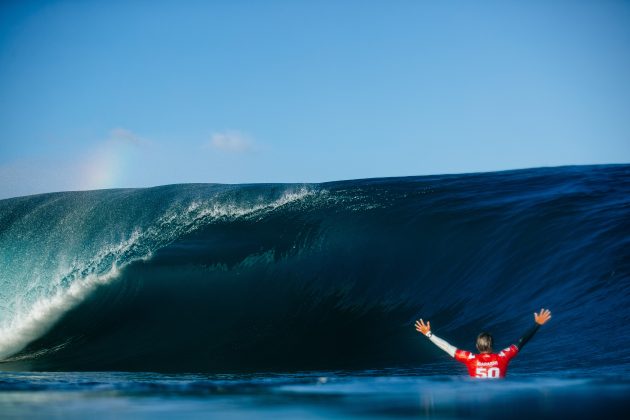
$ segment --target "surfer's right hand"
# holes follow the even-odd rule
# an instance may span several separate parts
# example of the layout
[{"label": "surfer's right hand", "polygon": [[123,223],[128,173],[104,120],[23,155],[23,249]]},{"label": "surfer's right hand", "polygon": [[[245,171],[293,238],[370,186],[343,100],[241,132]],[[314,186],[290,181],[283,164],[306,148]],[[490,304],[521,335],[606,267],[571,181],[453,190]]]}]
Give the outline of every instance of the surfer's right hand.
[{"label": "surfer's right hand", "polygon": [[415,324],[416,329],[417,331],[423,333],[421,334],[428,335],[430,332],[430,327],[431,329],[430,323],[431,322],[427,321],[426,325],[423,320],[421,318],[418,322],[418,319]]},{"label": "surfer's right hand", "polygon": [[547,309],[541,308],[541,309],[540,313],[534,313],[535,321],[537,324],[542,325],[546,323],[550,318],[551,320],[551,312]]}]

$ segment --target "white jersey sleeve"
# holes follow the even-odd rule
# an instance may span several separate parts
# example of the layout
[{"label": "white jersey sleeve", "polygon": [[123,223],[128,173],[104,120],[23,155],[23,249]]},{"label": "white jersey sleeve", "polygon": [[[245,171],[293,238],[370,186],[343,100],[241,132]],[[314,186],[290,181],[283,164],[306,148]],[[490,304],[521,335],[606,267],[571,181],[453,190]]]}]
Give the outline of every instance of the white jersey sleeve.
[{"label": "white jersey sleeve", "polygon": [[453,346],[444,340],[436,336],[430,332],[427,336],[435,345],[447,353],[452,357],[455,357],[456,347]]}]

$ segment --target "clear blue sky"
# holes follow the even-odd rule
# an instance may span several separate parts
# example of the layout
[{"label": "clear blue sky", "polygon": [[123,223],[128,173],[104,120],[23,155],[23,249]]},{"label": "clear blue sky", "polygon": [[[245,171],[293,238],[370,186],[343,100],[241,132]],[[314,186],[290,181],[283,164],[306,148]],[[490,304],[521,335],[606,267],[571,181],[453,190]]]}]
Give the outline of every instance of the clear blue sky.
[{"label": "clear blue sky", "polygon": [[50,191],[118,187],[136,187],[185,182],[313,182],[357,178],[471,172],[555,165],[630,162],[630,2],[626,1],[325,1],[98,1],[1,2],[0,9],[0,198]]}]

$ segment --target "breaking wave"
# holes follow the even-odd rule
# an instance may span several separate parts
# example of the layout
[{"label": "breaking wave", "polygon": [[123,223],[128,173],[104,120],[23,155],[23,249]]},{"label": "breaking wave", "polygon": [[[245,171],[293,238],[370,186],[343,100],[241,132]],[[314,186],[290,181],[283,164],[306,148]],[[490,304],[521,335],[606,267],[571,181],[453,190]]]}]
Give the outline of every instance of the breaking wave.
[{"label": "breaking wave", "polygon": [[[190,184],[151,188],[59,193],[0,200],[0,359],[0,369],[51,370],[239,371],[383,367],[417,365],[443,356],[419,338],[412,326],[415,317],[430,318],[437,333],[463,348],[470,347],[479,329],[493,330],[499,345],[512,343],[530,324],[533,310],[549,305],[554,312],[554,320],[540,331],[511,371],[574,368],[578,363],[587,368],[628,370],[630,335],[624,328],[630,318],[630,165],[607,165],[535,169],[477,174],[359,180],[319,184],[214,185]],[[578,343],[580,348],[579,360],[566,352]]]}]

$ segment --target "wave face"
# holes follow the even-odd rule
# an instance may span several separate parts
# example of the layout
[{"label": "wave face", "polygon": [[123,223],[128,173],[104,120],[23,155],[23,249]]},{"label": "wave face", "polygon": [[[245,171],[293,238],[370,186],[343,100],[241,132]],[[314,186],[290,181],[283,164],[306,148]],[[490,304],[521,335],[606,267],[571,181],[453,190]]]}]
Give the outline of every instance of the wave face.
[{"label": "wave face", "polygon": [[511,344],[532,324],[532,312],[543,306],[552,308],[555,318],[538,333],[511,369],[539,371],[581,368],[630,372],[630,334],[625,327],[630,317],[630,164],[535,169],[477,174],[358,180],[319,184],[216,185],[193,184],[134,189],[58,193],[0,200],[0,362],[0,369],[41,370],[214,371],[292,370],[382,367],[417,365],[445,357],[413,330],[413,320],[420,316],[431,320],[435,333],[463,348],[474,348],[474,338],[481,329],[493,331],[498,346]]}]

